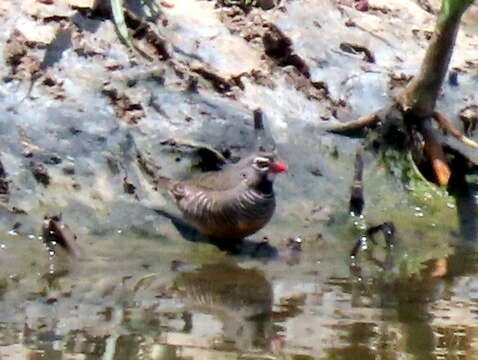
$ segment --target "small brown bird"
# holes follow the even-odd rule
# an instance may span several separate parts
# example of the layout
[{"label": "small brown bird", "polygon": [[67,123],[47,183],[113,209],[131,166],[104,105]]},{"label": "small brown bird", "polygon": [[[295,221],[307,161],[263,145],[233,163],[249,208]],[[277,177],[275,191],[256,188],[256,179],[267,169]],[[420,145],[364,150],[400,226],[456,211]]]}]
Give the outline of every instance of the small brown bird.
[{"label": "small brown bird", "polygon": [[248,155],[237,163],[221,171],[205,173],[184,181],[176,181],[161,177],[161,182],[166,182],[167,187],[176,200],[178,207],[181,211],[185,220],[203,234],[214,238],[231,239],[241,239],[256,232],[265,226],[271,218],[275,209],[275,199],[273,185],[275,174],[287,171],[287,164],[277,159],[273,153],[260,152]]}]

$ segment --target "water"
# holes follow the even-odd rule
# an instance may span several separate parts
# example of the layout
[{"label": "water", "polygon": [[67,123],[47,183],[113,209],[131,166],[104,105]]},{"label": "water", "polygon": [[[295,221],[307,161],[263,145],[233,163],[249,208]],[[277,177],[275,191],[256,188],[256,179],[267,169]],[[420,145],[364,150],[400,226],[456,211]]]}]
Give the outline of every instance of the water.
[{"label": "water", "polygon": [[[258,242],[266,234],[270,243],[246,243],[239,247],[216,246],[204,243],[172,216],[119,202],[115,206],[117,221],[108,223],[113,218],[99,213],[89,225],[86,219],[66,214],[63,219],[78,236],[83,255],[80,259],[72,259],[60,248],[48,249],[28,218],[41,219],[45,212],[23,216],[18,224],[0,229],[0,359],[154,359],[237,360],[282,359],[358,360],[379,359],[475,359],[478,346],[475,338],[478,306],[477,255],[474,247],[477,239],[476,189],[462,186],[454,190],[454,197],[428,184],[417,182],[405,191],[400,180],[378,175],[385,173],[380,162],[373,162],[364,171],[366,204],[363,216],[359,218],[347,214],[350,182],[322,176],[309,186],[318,190],[312,199],[278,187],[278,208],[271,224],[253,238]],[[377,232],[374,245],[366,230],[386,222],[395,224],[396,241],[386,250],[384,236]],[[152,226],[142,226],[128,226],[128,221],[140,219]],[[349,254],[361,238],[358,255],[352,260]],[[124,220],[124,227],[112,227]],[[322,188],[327,179],[334,183]],[[75,214],[82,215],[80,207]]]},{"label": "water", "polygon": [[437,253],[423,262],[419,256],[424,250],[401,244],[386,252],[380,238],[376,246],[369,244],[369,250],[360,253],[353,264],[348,257],[354,240],[327,235],[302,237],[302,253],[278,245],[279,258],[255,259],[251,256],[232,256],[208,244],[187,242],[179,236],[161,237],[143,237],[124,231],[99,237],[87,236],[80,239],[86,254],[81,260],[70,259],[59,250],[51,257],[39,239],[26,235],[5,233],[2,237],[0,283],[0,357],[19,359],[244,359],[476,359],[478,348],[476,340],[478,305],[477,257],[472,247],[460,246],[451,235],[439,252],[430,246],[429,253]]}]

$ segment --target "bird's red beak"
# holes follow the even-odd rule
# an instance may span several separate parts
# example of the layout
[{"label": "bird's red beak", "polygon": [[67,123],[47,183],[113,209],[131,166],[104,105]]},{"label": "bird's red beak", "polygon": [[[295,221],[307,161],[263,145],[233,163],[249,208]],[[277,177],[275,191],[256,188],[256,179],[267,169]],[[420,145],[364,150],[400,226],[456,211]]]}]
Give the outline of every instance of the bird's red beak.
[{"label": "bird's red beak", "polygon": [[272,165],[270,171],[273,173],[280,173],[285,172],[288,170],[288,166],[287,165],[284,161],[278,160],[276,160]]}]

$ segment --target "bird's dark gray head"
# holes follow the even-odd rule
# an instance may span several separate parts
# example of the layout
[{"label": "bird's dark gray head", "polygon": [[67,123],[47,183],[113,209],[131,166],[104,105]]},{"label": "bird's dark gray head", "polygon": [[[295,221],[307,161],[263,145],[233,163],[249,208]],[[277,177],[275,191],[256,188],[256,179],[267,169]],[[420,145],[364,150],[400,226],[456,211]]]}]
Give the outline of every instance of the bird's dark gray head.
[{"label": "bird's dark gray head", "polygon": [[276,174],[284,172],[288,169],[286,163],[276,158],[276,157],[273,153],[261,152],[253,153],[245,157],[238,163],[236,165],[240,170],[240,175],[243,182],[249,187],[254,188],[264,193],[268,193],[272,192],[272,183]]}]

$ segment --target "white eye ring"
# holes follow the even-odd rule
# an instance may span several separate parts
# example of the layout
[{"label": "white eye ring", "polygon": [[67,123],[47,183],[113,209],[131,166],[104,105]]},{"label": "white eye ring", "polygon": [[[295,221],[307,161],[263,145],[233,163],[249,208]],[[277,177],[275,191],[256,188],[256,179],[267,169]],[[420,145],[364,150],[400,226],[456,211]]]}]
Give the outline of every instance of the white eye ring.
[{"label": "white eye ring", "polygon": [[256,157],[253,162],[253,167],[256,169],[260,171],[268,171],[271,164],[271,160],[267,158],[263,157]]}]

